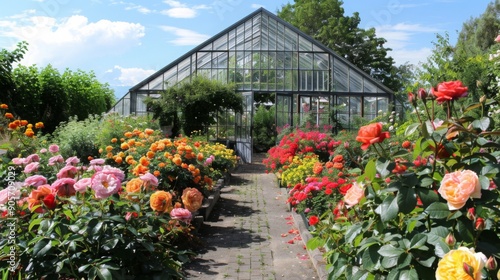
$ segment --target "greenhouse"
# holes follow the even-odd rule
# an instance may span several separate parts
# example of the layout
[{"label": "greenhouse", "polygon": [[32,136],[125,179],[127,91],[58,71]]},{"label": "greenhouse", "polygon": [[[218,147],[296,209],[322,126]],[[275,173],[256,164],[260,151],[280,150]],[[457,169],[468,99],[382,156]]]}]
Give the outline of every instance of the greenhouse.
[{"label": "greenhouse", "polygon": [[[181,82],[189,81],[193,76],[198,75],[224,82],[236,83],[238,91],[244,96],[244,111],[241,115],[230,111],[217,116],[217,123],[207,131],[209,140],[232,142],[244,161],[251,161],[252,151],[252,120],[256,107],[260,105],[275,106],[277,128],[302,125],[306,122],[320,126],[329,125],[346,129],[355,128],[354,119],[361,117],[369,121],[393,109],[394,95],[392,91],[325,46],[265,9],[260,8],[166,66],[130,89],[128,93],[115,104],[111,111],[124,115],[144,115],[149,113],[143,101],[147,97],[155,97],[162,91]],[[262,97],[268,95],[266,103],[257,102],[256,96]]]}]

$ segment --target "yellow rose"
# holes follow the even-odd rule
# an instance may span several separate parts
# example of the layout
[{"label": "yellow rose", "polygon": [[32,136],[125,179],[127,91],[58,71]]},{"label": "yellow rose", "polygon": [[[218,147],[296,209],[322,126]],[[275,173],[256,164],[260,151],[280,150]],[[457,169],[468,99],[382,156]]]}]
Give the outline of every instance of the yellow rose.
[{"label": "yellow rose", "polygon": [[198,210],[202,205],[203,199],[203,195],[198,189],[194,188],[185,188],[181,197],[181,198],[185,208],[192,212],[194,212]]},{"label": "yellow rose", "polygon": [[154,210],[159,212],[166,213],[171,211],[173,207],[172,204],[172,196],[169,192],[161,191],[157,191],[151,195],[150,200],[150,207]]},{"label": "yellow rose", "polygon": [[440,188],[438,190],[439,194],[447,201],[448,207],[451,210],[457,210],[461,208],[465,205],[467,201],[470,197],[475,198],[481,198],[481,186],[478,177],[476,173],[470,170],[464,170],[446,174],[441,182]]},{"label": "yellow rose", "polygon": [[466,279],[479,280],[482,278],[481,271],[486,263],[486,256],[482,253],[475,253],[474,250],[464,247],[457,248],[459,249],[449,251],[439,262],[436,272],[436,280],[443,280]]}]

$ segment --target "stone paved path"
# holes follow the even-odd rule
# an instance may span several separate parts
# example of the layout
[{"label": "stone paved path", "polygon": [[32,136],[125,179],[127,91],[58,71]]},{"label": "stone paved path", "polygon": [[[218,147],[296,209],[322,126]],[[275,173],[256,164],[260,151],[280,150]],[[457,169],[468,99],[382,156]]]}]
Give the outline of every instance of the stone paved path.
[{"label": "stone paved path", "polygon": [[277,187],[276,179],[273,174],[265,174],[263,164],[242,164],[232,173],[230,184],[222,189],[220,198],[208,221],[205,221],[199,231],[203,247],[194,261],[186,266],[187,279],[268,279],[319,279],[317,272],[310,259],[288,209],[285,202],[286,198],[285,190]]}]

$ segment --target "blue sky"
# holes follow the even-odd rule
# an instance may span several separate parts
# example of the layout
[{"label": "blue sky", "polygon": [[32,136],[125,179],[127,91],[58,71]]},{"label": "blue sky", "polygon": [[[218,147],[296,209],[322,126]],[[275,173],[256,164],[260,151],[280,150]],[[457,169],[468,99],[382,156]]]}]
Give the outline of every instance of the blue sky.
[{"label": "blue sky", "polygon": [[[12,50],[19,41],[28,41],[29,47],[22,64],[28,66],[34,64],[41,67],[50,64],[64,72],[64,69],[94,71],[98,79],[111,85],[117,97],[123,96],[128,89],[190,50],[260,7],[274,13],[284,5],[294,0],[275,0],[271,1],[257,0],[178,0],[139,1],[131,0],[85,0],[81,1],[61,0],[0,0],[0,48]],[[358,11],[361,19],[360,28],[376,28],[378,37],[383,37],[388,41],[386,47],[394,49],[390,54],[398,64],[409,62],[415,64],[426,59],[431,52],[437,34],[449,33],[452,44],[456,41],[457,34],[466,20],[480,16],[491,0],[344,0],[345,16]]]}]

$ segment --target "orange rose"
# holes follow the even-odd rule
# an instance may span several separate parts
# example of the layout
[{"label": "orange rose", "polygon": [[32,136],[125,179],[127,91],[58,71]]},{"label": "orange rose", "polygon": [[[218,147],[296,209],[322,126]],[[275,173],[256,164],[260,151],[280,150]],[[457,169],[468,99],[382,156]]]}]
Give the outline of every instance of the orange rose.
[{"label": "orange rose", "polygon": [[45,210],[41,207],[38,207],[34,210],[35,206],[41,205],[45,205],[49,209],[54,209],[56,205],[55,195],[53,191],[49,185],[41,185],[36,189],[31,192],[27,200],[28,202],[28,208],[32,211],[39,213],[41,213]]},{"label": "orange rose", "polygon": [[172,204],[172,196],[169,192],[161,191],[157,191],[151,195],[150,200],[150,207],[154,210],[162,213],[166,213],[171,211],[173,207]]},{"label": "orange rose", "polygon": [[470,170],[463,170],[451,173],[445,174],[445,175],[441,182],[440,189],[439,187],[438,192],[447,202],[449,210],[456,210],[462,208],[470,197],[475,198],[481,198],[481,186],[478,177],[476,173]]},{"label": "orange rose", "polygon": [[6,104],[0,104],[0,109],[8,109],[8,105]]},{"label": "orange rose", "polygon": [[13,119],[14,117],[12,113],[5,113],[4,117],[5,115],[5,118],[9,119]]},{"label": "orange rose", "polygon": [[344,197],[344,201],[346,205],[347,203],[347,208],[351,207],[359,203],[364,196],[364,185],[360,183],[356,182],[354,182],[351,188],[348,189]]},{"label": "orange rose", "polygon": [[485,265],[486,257],[483,253],[475,253],[474,250],[464,247],[459,247],[458,249],[450,251],[439,261],[435,276],[437,280],[468,279],[478,280],[482,279],[481,271]]},{"label": "orange rose", "polygon": [[143,184],[143,181],[139,178],[132,178],[126,185],[126,189],[127,193],[139,193]]},{"label": "orange rose", "polygon": [[363,143],[361,147],[364,150],[368,149],[368,148],[371,144],[383,142],[382,141],[387,138],[391,138],[389,132],[382,132],[382,124],[380,123],[374,123],[364,126],[363,126],[359,129],[358,134],[356,138],[356,141]]},{"label": "orange rose", "polygon": [[468,88],[463,85],[461,81],[457,80],[458,81],[453,81],[445,82],[438,84],[437,89],[432,88],[431,90],[432,94],[436,97],[436,102],[440,103],[451,100],[455,100],[462,97],[466,97],[468,94]]},{"label": "orange rose", "polygon": [[203,196],[201,192],[197,189],[195,188],[185,188],[181,197],[181,198],[185,208],[192,212],[194,212],[198,210],[202,205],[203,200]]}]

